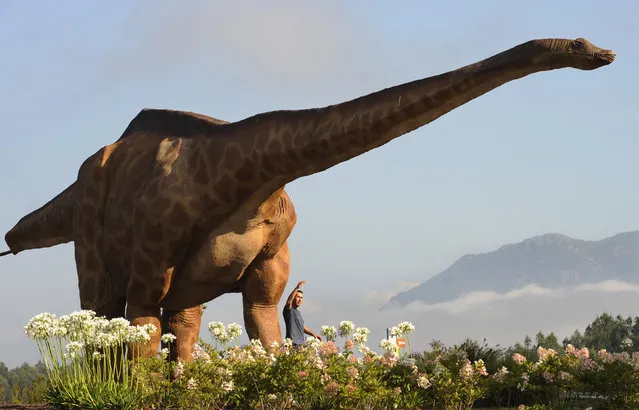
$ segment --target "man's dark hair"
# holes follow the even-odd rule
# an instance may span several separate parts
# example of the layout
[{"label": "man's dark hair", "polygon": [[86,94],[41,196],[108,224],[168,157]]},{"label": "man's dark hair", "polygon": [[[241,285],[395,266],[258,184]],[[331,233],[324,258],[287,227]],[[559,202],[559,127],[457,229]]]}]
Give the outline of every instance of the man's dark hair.
[{"label": "man's dark hair", "polygon": [[301,290],[297,290],[297,293],[303,294],[303,291]]}]

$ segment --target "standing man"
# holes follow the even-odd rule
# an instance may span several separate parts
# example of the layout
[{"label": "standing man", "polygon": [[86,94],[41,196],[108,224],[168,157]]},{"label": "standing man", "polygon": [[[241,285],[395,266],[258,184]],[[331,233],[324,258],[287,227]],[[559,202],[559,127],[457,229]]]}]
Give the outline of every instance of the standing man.
[{"label": "standing man", "polygon": [[290,294],[283,309],[283,313],[286,329],[286,337],[291,339],[296,350],[305,342],[304,334],[306,334],[316,338],[321,341],[322,340],[321,336],[317,335],[304,325],[304,321],[302,317],[301,313],[298,309],[303,302],[304,295],[300,289],[305,283],[305,281],[300,281]]}]

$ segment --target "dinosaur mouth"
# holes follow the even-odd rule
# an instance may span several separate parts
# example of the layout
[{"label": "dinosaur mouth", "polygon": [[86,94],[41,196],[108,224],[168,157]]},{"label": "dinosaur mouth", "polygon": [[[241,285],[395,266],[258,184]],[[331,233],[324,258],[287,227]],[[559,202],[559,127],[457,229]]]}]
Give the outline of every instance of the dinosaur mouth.
[{"label": "dinosaur mouth", "polygon": [[614,51],[610,50],[603,50],[603,51],[596,53],[595,59],[596,58],[605,64],[605,65],[610,64],[614,61],[616,57],[616,53]]}]

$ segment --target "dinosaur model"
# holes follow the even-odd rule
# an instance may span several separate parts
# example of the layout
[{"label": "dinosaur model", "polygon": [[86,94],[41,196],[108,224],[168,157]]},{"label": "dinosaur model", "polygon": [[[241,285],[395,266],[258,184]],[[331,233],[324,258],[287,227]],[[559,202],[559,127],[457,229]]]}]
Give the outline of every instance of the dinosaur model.
[{"label": "dinosaur model", "polygon": [[[142,110],[115,143],[105,146],[82,163],[76,181],[47,204],[22,218],[4,237],[12,253],[74,241],[81,307],[109,317],[124,316],[134,324],[152,323],[177,336],[175,358],[187,361],[200,330],[201,304],[229,292],[242,292],[246,333],[266,345],[281,340],[277,306],[289,277],[289,256],[287,240],[296,222],[295,210],[283,187],[298,178],[320,172],[381,146],[506,83],[534,73],[570,67],[587,71],[613,63],[615,53],[581,39],[534,39],[483,60],[449,72],[389,88],[342,103],[321,108],[262,113],[231,124],[199,114],[168,110]],[[158,351],[160,331],[141,349],[144,356]]]}]

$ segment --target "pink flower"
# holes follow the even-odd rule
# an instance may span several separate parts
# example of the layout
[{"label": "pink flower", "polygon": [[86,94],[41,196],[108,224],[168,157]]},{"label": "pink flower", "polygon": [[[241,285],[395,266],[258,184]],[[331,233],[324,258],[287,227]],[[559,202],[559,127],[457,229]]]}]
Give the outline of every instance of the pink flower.
[{"label": "pink flower", "polygon": [[526,362],[526,358],[522,355],[519,353],[514,353],[512,357],[515,363],[519,365],[524,364],[522,363]]},{"label": "pink flower", "polygon": [[553,349],[546,349],[542,347],[539,347],[538,350],[539,357],[542,362],[546,361],[547,359],[556,355],[556,351]]},{"label": "pink flower", "polygon": [[499,382],[503,382],[509,373],[508,369],[504,366],[500,369],[492,375],[492,377],[495,381]]},{"label": "pink flower", "polygon": [[460,375],[463,379],[467,379],[473,376],[474,371],[469,361],[466,361],[460,370]]},{"label": "pink flower", "polygon": [[584,347],[577,352],[577,354],[580,359],[585,358],[583,359],[588,358],[590,357],[590,353],[588,348]]},{"label": "pink flower", "polygon": [[308,375],[309,374],[305,371],[301,371],[297,372],[297,374],[298,378],[302,379],[302,380],[306,378]]},{"label": "pink flower", "polygon": [[354,346],[354,342],[350,339],[347,339],[345,342],[345,349],[348,350],[352,350]]},{"label": "pink flower", "polygon": [[356,389],[357,388],[353,385],[349,383],[349,384],[346,385],[346,391],[349,393],[353,393]]},{"label": "pink flower", "polygon": [[569,380],[572,376],[568,373],[564,371],[560,371],[558,374],[558,378],[563,381]]},{"label": "pink flower", "polygon": [[359,372],[358,371],[355,367],[351,366],[349,366],[346,370],[346,371],[349,376],[349,377],[353,378],[353,379],[358,377]]},{"label": "pink flower", "polygon": [[613,355],[606,351],[608,350],[605,349],[601,349],[597,354],[599,358],[600,359],[605,363],[611,363],[613,360]]},{"label": "pink flower", "polygon": [[338,348],[337,347],[333,341],[329,341],[322,343],[320,349],[320,354],[323,356],[327,356],[331,354],[334,354],[338,352]]},{"label": "pink flower", "polygon": [[639,371],[639,352],[635,351],[637,352],[633,352],[631,358],[631,363],[634,371]]},{"label": "pink flower", "polygon": [[487,372],[486,368],[482,359],[474,362],[475,367],[475,371],[479,374],[484,376],[488,376],[488,372]]},{"label": "pink flower", "polygon": [[630,354],[627,352],[622,352],[620,353],[614,353],[613,357],[614,361],[625,362],[629,361],[630,359]]},{"label": "pink flower", "polygon": [[580,359],[579,364],[579,369],[583,371],[593,370],[597,368],[598,368],[598,364],[595,362],[590,358],[583,358],[585,359]]},{"label": "pink flower", "polygon": [[330,395],[334,395],[338,393],[340,389],[339,390],[339,386],[336,382],[332,381],[328,383],[325,388],[325,392]]},{"label": "pink flower", "polygon": [[396,364],[399,358],[396,354],[388,352],[386,352],[380,359],[380,363],[385,366],[392,367]]},{"label": "pink flower", "polygon": [[552,373],[548,372],[543,372],[542,376],[543,376],[545,380],[549,383],[552,383],[553,381],[553,377]]}]

